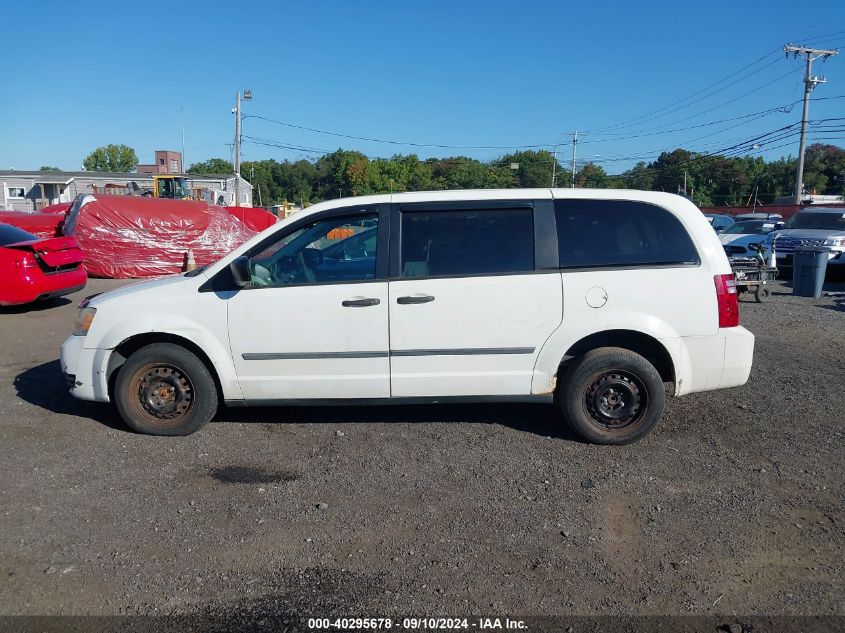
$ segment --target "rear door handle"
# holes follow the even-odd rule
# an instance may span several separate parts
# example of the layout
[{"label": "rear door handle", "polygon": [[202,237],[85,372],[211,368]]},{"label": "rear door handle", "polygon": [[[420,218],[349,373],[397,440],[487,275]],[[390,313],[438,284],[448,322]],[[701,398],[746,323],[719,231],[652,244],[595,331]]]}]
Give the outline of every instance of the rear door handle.
[{"label": "rear door handle", "polygon": [[362,298],[358,299],[350,299],[342,301],[342,307],[366,307],[370,306],[379,305],[381,301],[377,298]]},{"label": "rear door handle", "polygon": [[427,303],[435,300],[435,297],[433,296],[422,294],[414,294],[416,295],[405,296],[397,298],[397,303],[401,305],[414,304],[418,304]]}]

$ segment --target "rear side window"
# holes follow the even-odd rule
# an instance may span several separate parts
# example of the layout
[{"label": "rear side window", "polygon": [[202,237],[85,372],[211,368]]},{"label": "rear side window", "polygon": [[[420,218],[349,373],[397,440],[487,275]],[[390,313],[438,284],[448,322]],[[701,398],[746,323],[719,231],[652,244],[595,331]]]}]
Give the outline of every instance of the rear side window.
[{"label": "rear side window", "polygon": [[556,200],[555,204],[560,268],[682,264],[700,264],[700,258],[686,230],[677,218],[666,210],[648,203],[616,200]]},{"label": "rear side window", "polygon": [[533,271],[534,265],[534,239],[532,209],[464,210],[403,211],[401,223],[401,277],[416,277],[517,273]]},{"label": "rear side window", "polygon": [[10,225],[0,224],[0,246],[4,246],[15,243],[40,239],[38,237],[27,232],[19,228]]}]

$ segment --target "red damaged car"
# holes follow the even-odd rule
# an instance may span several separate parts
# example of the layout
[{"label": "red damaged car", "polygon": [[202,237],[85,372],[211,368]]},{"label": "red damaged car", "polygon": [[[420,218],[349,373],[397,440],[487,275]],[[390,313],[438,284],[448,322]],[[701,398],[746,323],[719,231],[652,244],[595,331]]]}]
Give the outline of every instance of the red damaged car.
[{"label": "red damaged car", "polygon": [[60,297],[84,288],[87,282],[87,274],[82,265],[83,253],[76,239],[72,237],[60,237],[43,239],[14,226],[0,223],[0,306],[13,305]]}]

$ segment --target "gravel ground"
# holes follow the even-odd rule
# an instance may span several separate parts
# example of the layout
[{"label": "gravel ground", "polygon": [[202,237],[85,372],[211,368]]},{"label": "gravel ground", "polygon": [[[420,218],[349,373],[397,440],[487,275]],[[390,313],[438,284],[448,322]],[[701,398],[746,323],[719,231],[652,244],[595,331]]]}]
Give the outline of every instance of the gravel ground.
[{"label": "gravel ground", "polygon": [[669,399],[667,415],[653,434],[635,445],[615,448],[586,445],[565,428],[552,407],[537,405],[417,406],[349,408],[291,408],[222,410],[217,422],[186,438],[156,438],[129,433],[109,406],[75,401],[64,392],[57,349],[70,329],[80,296],[120,285],[116,281],[92,280],[85,292],[50,307],[0,311],[0,614],[202,614],[227,621],[296,620],[298,616],[567,615],[611,614],[727,616],[845,615],[845,592],[842,585],[844,532],[842,399],[845,394],[845,286],[831,287],[840,294],[817,299],[796,298],[780,283],[768,304],[742,301],[742,323],[758,336],[751,382],[740,389]]}]

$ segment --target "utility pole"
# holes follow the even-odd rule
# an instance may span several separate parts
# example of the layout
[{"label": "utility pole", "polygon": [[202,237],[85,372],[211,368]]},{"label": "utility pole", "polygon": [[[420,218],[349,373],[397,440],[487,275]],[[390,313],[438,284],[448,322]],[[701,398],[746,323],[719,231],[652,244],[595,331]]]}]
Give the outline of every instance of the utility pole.
[{"label": "utility pole", "polygon": [[[235,206],[240,207],[240,179],[241,133],[241,91],[236,92],[236,103],[234,113],[236,118],[235,127],[234,159],[233,163],[235,174]],[[249,102],[252,98],[251,90],[243,90],[243,99]]]},{"label": "utility pole", "polygon": [[185,173],[185,140],[184,117],[184,108],[180,108],[181,120],[181,156],[180,163],[181,173]]},{"label": "utility pole", "polygon": [[235,185],[235,206],[240,207],[240,155],[241,133],[241,95],[239,90],[236,94],[235,119],[236,117],[235,126],[234,159]]},{"label": "utility pole", "polygon": [[810,94],[818,84],[827,82],[825,78],[812,75],[812,62],[820,58],[825,59],[839,53],[838,49],[823,50],[788,44],[783,47],[787,57],[791,52],[796,58],[800,55],[806,55],[805,76],[804,83],[805,85],[799,147],[798,163],[797,167],[795,185],[794,204],[800,205],[803,186],[803,177],[806,137],[806,131],[808,119]]},{"label": "utility pole", "polygon": [[574,188],[576,187],[575,179],[576,169],[576,152],[577,148],[578,134],[577,130],[573,132],[573,138],[572,143],[573,147],[572,156],[572,163],[571,170],[572,182],[571,187]]},{"label": "utility pole", "polygon": [[553,154],[553,166],[551,183],[551,187],[554,188],[556,180],[556,171],[557,161],[556,157],[557,153],[557,146],[554,147]]}]

